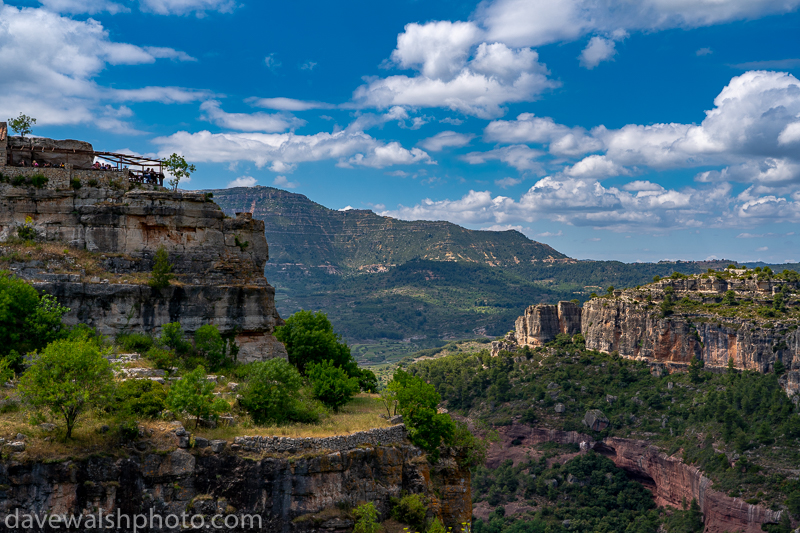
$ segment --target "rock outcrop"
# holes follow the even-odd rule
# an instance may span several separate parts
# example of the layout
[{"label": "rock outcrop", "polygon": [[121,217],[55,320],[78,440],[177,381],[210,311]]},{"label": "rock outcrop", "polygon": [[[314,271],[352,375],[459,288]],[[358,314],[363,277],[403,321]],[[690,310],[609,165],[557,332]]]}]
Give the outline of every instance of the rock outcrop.
[{"label": "rock outcrop", "polygon": [[[800,329],[797,319],[747,319],[701,312],[680,312],[664,317],[658,305],[663,300],[665,290],[674,292],[676,300],[687,294],[704,303],[718,303],[726,291],[732,290],[739,297],[768,303],[787,283],[797,292],[798,283],[774,279],[721,278],[716,276],[694,277],[663,280],[639,290],[615,291],[613,297],[595,298],[585,303],[582,308],[570,302],[559,302],[558,306],[550,305],[531,305],[516,322],[515,342],[517,346],[540,346],[554,339],[558,333],[581,333],[586,340],[586,348],[649,362],[660,372],[685,368],[693,358],[702,359],[707,369],[725,369],[730,358],[737,369],[770,372],[779,359],[788,372],[781,378],[784,387],[790,395],[800,393]],[[508,345],[498,345],[496,350],[514,351]]]},{"label": "rock outcrop", "polygon": [[[224,335],[236,335],[240,360],[245,362],[286,355],[285,349],[271,334],[282,321],[274,306],[274,291],[263,275],[268,252],[263,223],[244,213],[230,219],[205,194],[156,190],[151,186],[130,190],[127,183],[122,187],[82,187],[76,190],[49,185],[41,189],[0,184],[0,241],[16,236],[18,228],[28,221],[40,241],[64,243],[67,248],[92,252],[102,268],[101,273],[88,273],[78,265],[61,264],[55,267],[38,261],[12,261],[10,268],[40,289],[55,295],[70,311],[64,319],[69,323],[85,322],[107,336],[127,331],[157,332],[164,323],[179,321],[189,334],[204,324],[216,324]],[[162,247],[167,250],[176,280],[166,289],[154,289],[145,283],[153,267],[155,252]],[[134,275],[135,281],[126,280],[127,275]]]},{"label": "rock outcrop", "polygon": [[571,336],[581,331],[581,308],[573,302],[561,301],[556,305],[540,304],[531,306],[526,309],[523,316],[518,318],[515,325],[515,338],[518,345],[540,346],[555,339],[557,334],[563,333]]},{"label": "rock outcrop", "polygon": [[[46,163],[53,165],[58,165],[65,161],[70,164],[76,169],[90,169],[94,163],[93,148],[90,143],[76,140],[57,140],[39,137],[27,137],[9,136],[7,149],[12,155],[8,165],[17,166],[24,162],[26,166],[31,167],[35,159],[41,167]],[[68,154],[64,151],[74,151]]]},{"label": "rock outcrop", "polygon": [[[10,515],[12,525],[15,516],[55,514],[82,517],[85,525],[89,516],[128,516],[132,523],[136,515],[159,517],[166,521],[169,515],[187,516],[187,520],[204,518],[207,531],[214,516],[230,532],[258,531],[280,533],[322,531],[346,532],[352,530],[353,522],[347,510],[365,502],[373,502],[383,518],[388,516],[390,500],[404,493],[420,493],[428,502],[430,511],[456,530],[471,518],[470,473],[445,456],[436,467],[431,467],[418,449],[406,443],[394,445],[369,445],[340,451],[301,455],[243,455],[222,446],[215,452],[213,448],[217,441],[212,441],[208,447],[158,452],[147,451],[147,446],[127,457],[94,456],[85,459],[42,463],[0,461],[0,529]],[[138,532],[181,531],[181,527],[158,527],[160,522],[148,522]]]},{"label": "rock outcrop", "polygon": [[[765,523],[778,523],[781,517],[779,511],[773,511],[758,505],[752,505],[713,489],[713,483],[696,468],[682,462],[680,458],[667,455],[646,441],[617,438],[608,438],[597,442],[589,435],[578,433],[531,427],[515,424],[500,429],[502,441],[490,449],[488,466],[497,465],[505,459],[526,460],[525,448],[548,442],[563,444],[579,444],[582,451],[592,449],[614,461],[617,466],[625,470],[629,476],[647,486],[652,491],[657,505],[681,508],[683,500],[697,499],[704,516],[705,531],[709,533],[721,533],[725,531],[741,531],[747,533],[762,532],[761,525]],[[516,456],[507,457],[500,450],[515,450]],[[513,446],[512,441],[522,444]]]}]

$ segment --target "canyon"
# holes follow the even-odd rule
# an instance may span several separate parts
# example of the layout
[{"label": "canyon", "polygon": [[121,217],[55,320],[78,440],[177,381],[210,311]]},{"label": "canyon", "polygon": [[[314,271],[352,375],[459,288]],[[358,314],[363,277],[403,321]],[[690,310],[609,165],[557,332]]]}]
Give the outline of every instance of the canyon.
[{"label": "canyon", "polygon": [[760,533],[762,524],[780,522],[780,512],[771,510],[758,505],[752,505],[713,489],[712,481],[695,467],[686,464],[676,455],[668,455],[646,441],[612,437],[598,440],[589,435],[573,431],[562,431],[519,424],[499,428],[500,440],[491,447],[486,466],[497,467],[503,460],[510,459],[516,463],[526,460],[527,454],[535,451],[537,445],[548,443],[578,445],[582,451],[592,450],[609,458],[631,478],[636,480],[652,491],[656,505],[681,508],[684,501],[697,500],[703,513],[706,533],[722,533],[726,531],[740,531],[746,533]]}]

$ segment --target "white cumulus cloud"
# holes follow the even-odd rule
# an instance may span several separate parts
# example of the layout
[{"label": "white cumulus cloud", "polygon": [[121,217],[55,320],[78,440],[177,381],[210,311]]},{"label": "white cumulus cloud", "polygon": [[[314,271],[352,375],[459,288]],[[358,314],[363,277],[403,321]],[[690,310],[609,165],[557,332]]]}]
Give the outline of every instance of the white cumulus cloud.
[{"label": "white cumulus cloud", "polygon": [[243,187],[252,187],[257,185],[257,181],[254,177],[250,176],[242,176],[235,179],[228,183],[226,188]]},{"label": "white cumulus cloud", "polygon": [[437,152],[449,147],[462,147],[468,144],[475,135],[459,133],[452,131],[443,131],[429,138],[420,141],[420,146],[429,151]]},{"label": "white cumulus cloud", "polygon": [[290,189],[297,188],[300,184],[297,182],[293,182],[289,180],[286,176],[280,175],[275,177],[273,181],[273,186],[280,187]]},{"label": "white cumulus cloud", "polygon": [[257,131],[271,133],[292,130],[305,124],[303,120],[288,114],[270,114],[261,112],[255,113],[228,113],[222,110],[220,102],[215,100],[209,100],[201,104],[200,108],[204,113],[204,119],[224,128],[240,131]]}]

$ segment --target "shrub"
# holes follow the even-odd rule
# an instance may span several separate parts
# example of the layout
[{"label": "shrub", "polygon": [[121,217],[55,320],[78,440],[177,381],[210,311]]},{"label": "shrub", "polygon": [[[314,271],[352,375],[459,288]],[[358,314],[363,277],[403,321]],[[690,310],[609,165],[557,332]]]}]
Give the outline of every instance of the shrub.
[{"label": "shrub", "polygon": [[285,325],[276,328],[275,335],[277,339],[284,343],[288,353],[290,363],[294,364],[302,374],[306,373],[307,364],[329,360],[336,366],[344,368],[350,373],[351,369],[357,368],[352,358],[349,347],[341,341],[341,336],[333,332],[333,327],[326,315],[321,312],[299,311],[287,319]]},{"label": "shrub", "polygon": [[427,508],[419,494],[412,494],[401,497],[403,498],[393,501],[394,505],[391,511],[391,517],[398,521],[413,527],[418,530],[422,530],[426,522]]},{"label": "shrub", "polygon": [[313,363],[307,366],[307,374],[311,382],[313,394],[318,399],[326,406],[337,412],[341,406],[346,404],[359,389],[359,383],[357,378],[352,378],[342,369],[333,365],[329,360],[319,363]]},{"label": "shrub", "polygon": [[166,250],[162,245],[156,252],[154,256],[154,264],[151,275],[151,278],[148,283],[152,287],[156,289],[162,289],[170,285],[170,280],[175,277],[172,273],[172,264],[169,263],[169,257]]},{"label": "shrub", "polygon": [[17,234],[20,239],[28,241],[35,240],[37,235],[35,228],[33,224],[33,220],[30,216],[26,216],[24,223],[17,228]]},{"label": "shrub", "polygon": [[173,323],[169,323],[162,326],[161,333],[159,340],[161,344],[170,348],[180,354],[186,353],[191,349],[191,345],[184,340],[184,333],[181,325],[178,321]]},{"label": "shrub", "polygon": [[734,306],[738,305],[736,298],[735,290],[728,290],[724,295],[721,304],[728,306]]},{"label": "shrub", "polygon": [[153,345],[154,341],[150,336],[140,333],[129,333],[127,334],[120,334],[116,340],[117,344],[126,351],[142,354],[146,353]]},{"label": "shrub", "polygon": [[69,439],[80,415],[90,408],[103,405],[108,401],[113,390],[113,374],[110,364],[93,341],[85,340],[60,340],[50,344],[35,359],[32,365],[22,376],[19,387],[22,394],[33,406],[47,409],[55,416],[63,417],[66,424],[66,432],[65,439]]},{"label": "shrub", "polygon": [[352,533],[378,533],[380,526],[377,521],[378,515],[373,503],[371,501],[356,508],[353,512],[356,522]]},{"label": "shrub", "polygon": [[62,318],[68,309],[60,305],[54,297],[47,294],[40,296],[34,288],[23,280],[14,276],[9,271],[0,271],[0,356],[7,356],[16,352],[10,367],[16,371],[20,370],[21,359],[20,355],[43,348],[52,341],[64,338],[69,333],[63,325]]},{"label": "shrub", "polygon": [[239,402],[248,412],[256,423],[274,422],[279,423],[294,419],[296,414],[302,410],[297,397],[302,385],[302,379],[297,369],[287,362],[281,359],[269,359],[271,360],[251,364],[248,373],[247,380],[241,394]]},{"label": "shrub", "polygon": [[38,188],[43,188],[49,180],[47,177],[40,173],[38,173],[30,177],[31,184],[35,187]]},{"label": "shrub", "polygon": [[87,184],[88,184],[89,187],[98,187],[99,183],[100,182],[96,179],[90,179]]},{"label": "shrub", "polygon": [[72,178],[70,182],[71,187],[75,190],[79,190],[82,186],[81,182],[79,178]]},{"label": "shrub", "polygon": [[199,355],[205,357],[208,362],[211,369],[215,370],[219,368],[225,360],[226,344],[222,338],[216,325],[203,325],[194,333],[194,339],[195,349]]},{"label": "shrub", "polygon": [[147,352],[145,356],[159,369],[168,370],[175,366],[175,354],[170,350],[152,346]]},{"label": "shrub", "polygon": [[147,418],[155,418],[166,408],[167,388],[155,381],[130,379],[118,384],[115,399],[115,412]]},{"label": "shrub", "polygon": [[213,395],[215,384],[207,380],[205,370],[201,365],[185,375],[175,383],[171,387],[165,403],[174,411],[184,413],[196,417],[196,428],[201,419],[216,418],[219,413],[229,409],[227,402]]},{"label": "shrub", "polygon": [[456,428],[454,423],[449,415],[436,412],[441,398],[433,386],[420,378],[398,369],[388,387],[395,391],[398,404],[398,410],[403,417],[405,423],[408,428],[409,438],[414,444],[425,450],[434,461],[438,459],[440,444],[452,443]]},{"label": "shrub", "polygon": [[24,184],[25,182],[25,177],[21,175],[19,175],[11,178],[11,184],[14,186],[19,186]]}]

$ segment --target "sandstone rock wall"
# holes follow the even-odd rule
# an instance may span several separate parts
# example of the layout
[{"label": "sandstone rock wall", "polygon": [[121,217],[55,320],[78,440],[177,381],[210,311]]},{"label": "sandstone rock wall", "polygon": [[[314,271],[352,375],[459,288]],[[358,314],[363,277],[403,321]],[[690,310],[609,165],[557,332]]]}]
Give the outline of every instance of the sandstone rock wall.
[{"label": "sandstone rock wall", "polygon": [[[45,463],[0,462],[0,524],[17,511],[21,513],[84,515],[110,514],[135,515],[205,515],[207,522],[216,514],[241,518],[248,514],[261,518],[262,528],[234,527],[224,529],[233,533],[257,531],[280,533],[320,531],[343,532],[352,530],[353,523],[346,510],[366,501],[373,502],[383,518],[387,517],[391,498],[406,493],[421,493],[430,501],[430,509],[457,532],[471,518],[470,475],[446,457],[437,468],[431,468],[418,449],[406,443],[394,446],[366,446],[340,451],[307,455],[258,456],[224,452],[216,455],[207,448],[190,452],[181,449],[166,453],[140,452],[123,459],[95,456],[87,459]],[[138,531],[167,531],[166,527],[145,528]]]},{"label": "sandstone rock wall", "polygon": [[708,368],[724,369],[731,357],[736,368],[767,372],[772,370],[776,360],[780,359],[788,371],[782,380],[789,394],[799,393],[798,381],[800,377],[800,329],[794,324],[775,322],[769,328],[736,318],[723,319],[709,315],[675,316],[664,318],[641,302],[622,298],[618,299],[595,299],[583,304],[582,329],[587,348],[607,352],[617,351],[621,356],[666,364],[675,367],[686,366],[694,356],[702,359]]},{"label": "sandstone rock wall", "polygon": [[[492,446],[488,455],[496,466],[508,457],[497,449],[520,450],[514,460],[526,460],[523,448],[549,442],[564,444],[580,444],[582,450],[592,449],[614,461],[617,466],[625,470],[630,477],[642,483],[652,491],[658,505],[680,508],[685,497],[687,501],[696,498],[704,515],[705,531],[709,533],[721,533],[725,531],[742,531],[746,533],[756,533],[761,531],[761,525],[765,523],[776,523],[780,521],[780,513],[757,505],[751,505],[737,498],[733,498],[713,489],[713,483],[696,468],[685,464],[677,457],[668,456],[645,441],[616,438],[609,438],[596,442],[590,435],[515,424],[501,429],[502,442]],[[511,441],[522,442],[517,446],[512,445]]]},{"label": "sandstone rock wall", "polygon": [[576,303],[563,301],[555,305],[540,304],[531,306],[526,309],[523,316],[518,318],[515,325],[515,335],[516,341],[519,345],[540,346],[555,339],[558,332],[572,335],[581,331],[581,309]]},{"label": "sandstone rock wall", "polygon": [[[48,163],[59,166],[62,162],[70,164],[77,169],[90,169],[94,161],[93,155],[85,152],[92,152],[93,148],[90,143],[76,140],[57,140],[39,137],[29,137],[9,136],[7,140],[7,149],[11,154],[10,166],[16,166],[23,162],[30,168],[34,160],[41,164]],[[75,150],[71,153],[56,152],[52,150]],[[3,159],[4,164],[7,159]]]},{"label": "sandstone rock wall", "polygon": [[[35,263],[11,264],[12,269],[41,289],[56,295],[71,310],[66,317],[67,322],[87,322],[109,336],[125,331],[157,332],[164,323],[180,321],[189,334],[204,324],[216,324],[224,334],[237,333],[240,360],[247,361],[286,355],[285,349],[271,334],[282,321],[274,305],[274,291],[262,274],[269,254],[262,221],[255,220],[247,213],[227,219],[219,207],[200,193],[93,187],[70,189],[19,187],[2,184],[0,188],[0,241],[15,236],[17,229],[30,216],[40,240],[62,242],[69,246],[97,253],[110,279],[81,273],[66,276],[48,271]],[[154,254],[161,246],[168,251],[176,279],[170,287],[158,290],[143,284],[122,283],[117,278],[129,273],[148,273],[152,271]]]}]

